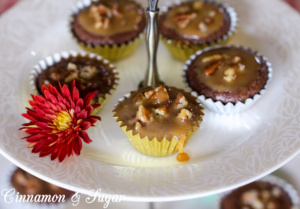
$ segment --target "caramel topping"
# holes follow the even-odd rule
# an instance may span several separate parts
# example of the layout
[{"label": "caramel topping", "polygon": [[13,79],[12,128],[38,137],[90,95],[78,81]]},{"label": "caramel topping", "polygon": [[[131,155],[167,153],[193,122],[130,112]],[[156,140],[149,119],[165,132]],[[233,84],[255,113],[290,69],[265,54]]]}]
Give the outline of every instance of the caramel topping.
[{"label": "caramel topping", "polygon": [[189,159],[189,155],[187,153],[183,152],[184,153],[179,153],[176,158],[178,160],[176,161],[183,162],[190,160]]},{"label": "caramel topping", "polygon": [[88,32],[95,35],[105,36],[109,36],[136,30],[138,28],[137,26],[144,17],[144,10],[135,3],[131,1],[125,0],[101,0],[88,8],[79,13],[78,18],[80,25]]},{"label": "caramel topping", "polygon": [[261,64],[259,59],[258,59],[252,54],[247,51],[242,49],[232,48],[220,48],[218,49],[214,49],[203,53],[196,58],[193,62],[192,67],[196,73],[197,78],[200,82],[213,89],[219,91],[230,91],[238,88],[245,87],[249,86],[258,76],[258,69],[260,69]]},{"label": "caramel topping", "polygon": [[176,161],[183,162],[187,161],[189,160],[189,156],[188,154],[184,152],[184,145],[186,138],[187,137],[181,136],[179,139],[180,146],[179,149],[179,153],[176,158],[178,160]]},{"label": "caramel topping", "polygon": [[[160,142],[165,136],[169,141],[174,137],[182,137],[186,138],[187,131],[192,131],[194,126],[198,126],[198,121],[202,120],[202,108],[196,100],[196,98],[182,90],[165,86],[159,86],[155,88],[150,87],[143,88],[131,93],[130,97],[126,99],[117,105],[114,111],[117,118],[118,116],[118,121],[122,121],[121,126],[127,125],[127,130],[133,130],[133,134],[140,133],[141,138],[148,136],[150,140],[156,137]],[[140,98],[142,94],[144,98]]]},{"label": "caramel topping", "polygon": [[165,27],[174,30],[179,34],[185,37],[198,39],[204,37],[217,31],[223,26],[224,18],[224,11],[217,6],[212,4],[206,3],[199,1],[193,2],[187,2],[171,7],[167,13],[167,16],[164,22]]}]

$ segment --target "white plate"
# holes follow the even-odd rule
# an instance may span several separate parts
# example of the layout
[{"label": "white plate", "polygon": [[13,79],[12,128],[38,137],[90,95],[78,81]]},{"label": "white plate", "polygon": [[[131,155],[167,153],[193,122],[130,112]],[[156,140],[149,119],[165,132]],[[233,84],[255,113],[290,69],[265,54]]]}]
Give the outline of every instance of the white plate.
[{"label": "white plate", "polygon": [[[70,8],[76,1],[68,0],[61,1],[43,0],[23,0],[0,18],[0,67],[1,71],[0,82],[0,152],[15,164],[41,178],[66,188],[86,193],[93,189],[101,189],[104,194],[126,194],[127,200],[138,201],[158,201],[188,199],[207,195],[231,189],[261,177],[283,165],[298,153],[300,149],[300,64],[299,60],[300,48],[299,15],[281,1],[267,0],[263,1],[231,0],[225,1],[237,9],[240,19],[238,33],[233,40],[234,43],[250,47],[259,51],[266,56],[273,65],[273,79],[268,90],[263,96],[248,112],[235,116],[223,116],[207,111],[200,129],[193,136],[186,147],[191,159],[188,163],[178,163],[175,159],[175,155],[163,158],[156,158],[145,156],[134,150],[112,117],[113,105],[126,93],[135,89],[144,75],[147,61],[144,43],[129,59],[115,63],[120,73],[120,85],[101,112],[102,121],[97,123],[96,127],[88,131],[94,143],[84,146],[81,156],[69,158],[62,163],[51,161],[49,157],[39,158],[37,154],[32,154],[25,141],[20,139],[25,135],[19,129],[24,120],[21,116],[29,100],[28,76],[33,65],[46,56],[64,50],[81,50],[71,38],[67,28]],[[158,53],[159,72],[162,79],[170,86],[184,87],[181,76],[183,64],[173,59],[161,44]],[[166,3],[161,0],[160,4]]]}]

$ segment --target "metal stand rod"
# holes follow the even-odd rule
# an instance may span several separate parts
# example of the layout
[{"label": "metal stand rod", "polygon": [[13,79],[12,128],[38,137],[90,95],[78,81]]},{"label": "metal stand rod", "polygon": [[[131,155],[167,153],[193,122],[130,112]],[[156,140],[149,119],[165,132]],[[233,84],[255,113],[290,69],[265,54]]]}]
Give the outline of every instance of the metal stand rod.
[{"label": "metal stand rod", "polygon": [[147,9],[148,23],[147,30],[146,43],[148,55],[148,64],[146,74],[144,79],[141,83],[140,86],[144,87],[147,86],[155,86],[158,84],[162,83],[159,78],[157,67],[157,58],[156,60],[157,54],[158,43],[159,39],[157,25],[157,21],[159,10],[157,7],[158,0],[149,0],[149,6]]}]

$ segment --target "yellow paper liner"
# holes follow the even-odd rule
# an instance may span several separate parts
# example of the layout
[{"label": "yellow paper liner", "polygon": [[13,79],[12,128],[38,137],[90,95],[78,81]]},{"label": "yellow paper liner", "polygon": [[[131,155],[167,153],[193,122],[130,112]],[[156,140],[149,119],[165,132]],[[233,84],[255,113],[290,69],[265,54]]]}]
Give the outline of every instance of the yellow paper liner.
[{"label": "yellow paper liner", "polygon": [[[114,65],[112,65],[109,61],[98,55],[95,55],[91,53],[81,52],[69,51],[71,52],[63,52],[52,55],[54,56],[49,56],[38,63],[31,72],[29,79],[30,89],[30,93],[36,95],[40,94],[39,93],[37,89],[36,82],[36,80],[43,69],[44,70],[53,64],[48,64],[47,60],[46,59],[50,60],[54,64],[58,62],[56,61],[59,56],[59,61],[61,57],[66,58],[72,56],[70,55],[75,56],[81,55],[83,56],[87,55],[92,58],[98,56],[99,58],[99,62],[106,63],[113,72],[114,72],[116,81],[113,86],[108,93],[106,93],[104,97],[99,97],[98,102],[99,105],[100,103],[100,106],[96,108],[92,111],[92,115],[97,115],[102,109],[107,101],[115,91],[118,85],[118,81],[119,79],[117,70],[116,70]],[[96,102],[92,99],[91,104],[93,104]]]},{"label": "yellow paper liner", "polygon": [[[160,142],[156,137],[150,140],[147,136],[142,138],[141,138],[140,134],[133,135],[133,131],[131,130],[127,130],[127,126],[122,126],[121,128],[129,140],[132,146],[138,151],[146,155],[157,157],[159,157],[168,156],[178,152],[181,144],[180,140],[176,137],[172,137],[170,141],[166,138],[164,137]],[[183,146],[185,146],[187,143],[189,139],[199,127],[202,121],[198,121],[198,127],[194,126],[192,132],[190,129],[187,133],[187,136]],[[120,127],[122,123],[122,121],[118,121],[118,117],[114,117],[114,118],[117,122]],[[203,117],[204,113],[201,117],[202,119]]]}]

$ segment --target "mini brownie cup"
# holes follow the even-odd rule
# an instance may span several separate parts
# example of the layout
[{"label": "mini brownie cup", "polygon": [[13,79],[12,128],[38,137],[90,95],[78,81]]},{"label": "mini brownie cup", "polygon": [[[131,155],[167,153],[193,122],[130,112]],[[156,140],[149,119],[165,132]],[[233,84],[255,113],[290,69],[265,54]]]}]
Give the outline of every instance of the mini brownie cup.
[{"label": "mini brownie cup", "polygon": [[41,94],[42,86],[50,84],[57,86],[60,82],[61,86],[65,84],[70,87],[73,81],[76,80],[76,84],[79,90],[80,96],[83,97],[90,92],[97,91],[95,98],[91,100],[102,105],[93,111],[94,115],[100,110],[116,88],[118,79],[118,74],[114,66],[98,55],[82,52],[79,53],[72,51],[70,52],[62,52],[59,54],[55,54],[42,60],[36,65],[31,73],[30,82],[33,94]]},{"label": "mini brownie cup", "polygon": [[89,51],[100,54],[102,56],[110,60],[118,60],[130,55],[138,46],[142,37],[142,34],[146,25],[146,19],[144,9],[137,3],[131,0],[97,0],[93,1],[87,1],[79,2],[73,12],[71,20],[71,31],[74,37],[80,46]]},{"label": "mini brownie cup", "polygon": [[289,184],[284,181],[283,180],[273,176],[266,176],[264,178],[238,188],[222,195],[219,202],[219,206],[216,208],[223,209],[295,209],[299,207],[299,199],[297,191]]},{"label": "mini brownie cup", "polygon": [[129,139],[134,148],[147,155],[154,156],[166,156],[178,152],[183,154],[183,147],[192,134],[197,130],[202,121],[203,113],[203,108],[194,96],[177,88],[160,85],[156,87],[149,87],[141,88],[136,91],[132,92],[124,98],[118,103],[113,111],[115,120],[117,121],[123,131]]},{"label": "mini brownie cup", "polygon": [[177,5],[170,6],[159,18],[158,26],[164,43],[174,57],[182,61],[186,61],[189,57],[197,51],[211,45],[220,44],[226,42],[232,35],[235,30],[237,22],[236,12],[228,6],[211,1],[201,1],[197,0],[195,1],[191,1],[183,2]]},{"label": "mini brownie cup", "polygon": [[197,94],[203,105],[216,112],[225,113],[234,113],[246,110],[250,105],[256,101],[265,90],[267,82],[270,81],[272,70],[266,58],[251,50],[241,47],[229,46],[207,48],[203,51],[199,51],[188,60],[184,69],[184,78],[189,88]]},{"label": "mini brownie cup", "polygon": [[[34,203],[39,205],[39,208],[46,208],[41,205],[55,205],[56,207],[60,204],[65,202],[69,200],[74,193],[74,192],[70,191],[49,183],[42,180],[34,176],[19,168],[17,168],[13,173],[11,177],[11,184],[20,195],[25,195],[29,198],[23,200],[28,202],[32,199]],[[37,195],[44,196],[44,198],[40,197],[35,198]]]}]

